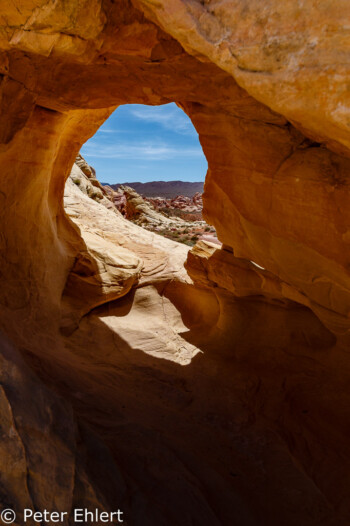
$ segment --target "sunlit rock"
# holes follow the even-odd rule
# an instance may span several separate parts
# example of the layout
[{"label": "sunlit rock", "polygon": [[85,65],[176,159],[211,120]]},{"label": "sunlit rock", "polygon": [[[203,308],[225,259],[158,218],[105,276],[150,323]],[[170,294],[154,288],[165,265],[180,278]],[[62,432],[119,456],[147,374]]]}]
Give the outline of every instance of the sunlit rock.
[{"label": "sunlit rock", "polygon": [[[0,25],[0,164],[0,291],[1,329],[26,359],[23,376],[11,365],[4,369],[7,376],[1,405],[3,429],[1,503],[64,506],[66,501],[98,503],[121,498],[131,524],[138,526],[223,525],[346,526],[350,518],[350,459],[348,454],[350,383],[348,350],[350,321],[349,239],[349,172],[348,3],[341,0],[330,2],[164,1],[111,2],[104,0],[43,3],[31,0],[15,0],[4,5]],[[81,146],[121,103],[160,104],[175,102],[188,114],[197,131],[209,165],[203,199],[203,217],[215,227],[223,249],[202,242],[189,253],[187,247],[135,226],[102,204],[109,200],[81,159],[76,173],[86,194],[70,179],[64,207],[65,184]],[[72,484],[77,457],[73,428],[78,420],[88,426],[80,444],[86,470],[76,470],[80,483]],[[89,454],[91,428],[105,454]],[[57,400],[42,383],[50,384],[66,399],[58,415]],[[118,466],[108,484],[102,465]],[[39,374],[24,390],[30,366]],[[16,419],[6,382],[23,421]]]}]

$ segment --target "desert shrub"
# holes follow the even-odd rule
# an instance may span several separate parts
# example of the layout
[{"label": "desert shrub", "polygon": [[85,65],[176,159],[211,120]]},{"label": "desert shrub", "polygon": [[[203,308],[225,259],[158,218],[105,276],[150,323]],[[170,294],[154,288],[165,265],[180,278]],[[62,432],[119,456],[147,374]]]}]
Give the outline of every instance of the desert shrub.
[{"label": "desert shrub", "polygon": [[185,244],[189,246],[193,246],[194,244],[191,240],[187,239],[183,241],[183,244]]},{"label": "desert shrub", "polygon": [[207,227],[206,226],[204,230],[206,231],[204,232],[207,232],[211,231],[211,228],[208,226]]},{"label": "desert shrub", "polygon": [[98,200],[101,199],[102,196],[101,196],[100,192],[92,191],[89,195],[89,197],[95,200],[98,199]]},{"label": "desert shrub", "polygon": [[73,177],[75,178],[72,178],[73,183],[77,185],[78,187],[81,183],[81,180],[77,177]]}]

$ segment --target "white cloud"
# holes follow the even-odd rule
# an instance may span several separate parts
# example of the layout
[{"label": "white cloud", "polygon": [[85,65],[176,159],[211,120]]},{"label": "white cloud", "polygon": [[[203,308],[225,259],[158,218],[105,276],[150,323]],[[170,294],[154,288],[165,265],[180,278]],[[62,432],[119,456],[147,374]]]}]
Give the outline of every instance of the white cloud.
[{"label": "white cloud", "polygon": [[104,133],[111,134],[120,133],[119,130],[107,129],[100,128],[99,131],[99,133]]},{"label": "white cloud", "polygon": [[178,148],[156,142],[125,143],[105,144],[101,144],[97,141],[91,141],[85,144],[82,150],[82,154],[94,158],[124,159],[137,160],[169,160],[179,158],[193,158],[202,157],[203,155],[200,147],[196,148]]},{"label": "white cloud", "polygon": [[179,108],[172,104],[161,106],[142,106],[140,105],[135,108],[130,109],[131,115],[143,121],[152,123],[156,123],[164,127],[165,129],[170,130],[179,134],[188,135],[196,135],[196,132],[188,116]]}]

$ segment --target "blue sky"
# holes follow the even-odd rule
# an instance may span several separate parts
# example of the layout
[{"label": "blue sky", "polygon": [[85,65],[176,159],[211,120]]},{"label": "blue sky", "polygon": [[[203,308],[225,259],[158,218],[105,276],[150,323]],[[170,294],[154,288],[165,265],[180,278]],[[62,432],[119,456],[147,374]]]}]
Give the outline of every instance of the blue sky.
[{"label": "blue sky", "polygon": [[187,115],[173,103],[161,106],[129,105],[120,106],[100,128],[92,138],[85,143],[80,151],[89,164],[96,169],[98,179],[102,182],[112,183],[163,180],[204,181],[207,168],[207,163],[198,139],[198,135]]}]

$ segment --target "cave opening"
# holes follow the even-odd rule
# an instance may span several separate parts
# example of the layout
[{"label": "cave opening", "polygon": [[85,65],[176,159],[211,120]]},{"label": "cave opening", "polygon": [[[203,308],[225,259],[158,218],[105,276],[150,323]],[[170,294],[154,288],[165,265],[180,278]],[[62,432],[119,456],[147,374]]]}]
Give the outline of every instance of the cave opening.
[{"label": "cave opening", "polygon": [[[336,338],[320,323],[319,318],[338,328],[347,330],[347,261],[343,243],[347,222],[336,211],[346,208],[346,186],[333,187],[335,165],[342,181],[348,165],[324,149],[305,146],[304,137],[283,118],[247,95],[228,74],[209,62],[199,61],[147,23],[145,31],[152,50],[129,57],[120,47],[129,31],[109,30],[95,60],[85,55],[79,65],[72,57],[59,58],[59,49],[39,57],[25,56],[24,82],[37,75],[35,104],[23,81],[15,88],[24,95],[5,109],[14,139],[1,152],[3,163],[1,202],[4,210],[2,236],[7,253],[2,262],[2,325],[21,349],[32,354],[32,361],[46,384],[56,386],[69,402],[63,421],[55,399],[27,384],[10,371],[14,382],[6,391],[21,394],[24,420],[12,402],[18,431],[30,429],[40,456],[23,455],[23,481],[13,486],[46,498],[45,489],[80,507],[101,493],[109,507],[118,502],[132,524],[229,524],[236,519],[243,524],[327,522],[329,503],[337,505],[344,489],[327,475],[338,472],[338,481],[346,480],[348,463],[339,461],[339,450],[346,441],[344,422],[348,373],[341,378],[333,363],[345,364],[343,349],[335,349]],[[108,116],[110,107],[129,101],[148,102],[179,100],[198,131],[210,166],[206,182],[205,211],[228,250],[194,250],[136,227],[84,196],[75,180],[68,181],[73,192],[65,199],[77,231],[62,212],[62,188],[80,146]],[[94,192],[106,199],[89,164],[95,167],[102,182],[109,182],[94,159],[79,162]],[[47,436],[47,429],[59,430],[63,440],[51,439],[52,448],[42,448],[37,436]],[[179,157],[188,168],[190,158],[183,155],[190,138],[178,154],[163,160],[168,171]],[[39,471],[46,465],[67,467],[57,478]],[[101,144],[106,149],[112,136],[105,121]],[[145,143],[142,151],[160,155],[159,146]],[[18,57],[9,61],[12,78],[18,74]],[[14,444],[15,430],[9,415],[9,444]],[[12,95],[13,79],[6,84],[4,103]],[[17,462],[21,441],[18,448],[8,447]],[[28,425],[29,409],[40,407]],[[133,147],[126,161],[141,153]],[[75,435],[75,416],[82,437]],[[30,32],[25,30],[17,42],[17,46]],[[21,118],[11,120],[14,107]],[[141,25],[138,18],[132,25],[132,31]],[[264,75],[267,84],[277,77]],[[320,170],[328,181],[319,181]],[[256,79],[259,72],[245,72]],[[110,57],[111,49],[122,55]],[[128,173],[120,182],[130,182]],[[36,418],[46,414],[48,422]]]},{"label": "cave opening", "polygon": [[146,229],[183,244],[193,246],[201,239],[221,246],[214,227],[205,221],[202,214],[203,206],[202,196],[208,164],[199,140],[198,134],[190,118],[180,106],[173,102],[162,105],[125,104],[118,107],[87,142],[82,147],[70,178],[82,191],[97,201],[107,198],[118,211],[127,219]]},{"label": "cave opening", "polygon": [[100,180],[109,184],[120,183],[180,180],[194,182],[204,182],[207,166],[207,162],[199,141],[198,134],[189,118],[180,107],[173,102],[158,106],[153,106],[142,104],[125,104],[118,107],[88,141],[83,146],[81,152],[88,163],[94,167]]},{"label": "cave opening", "polygon": [[[2,460],[0,504],[12,505],[20,523],[24,506],[61,511],[90,507],[112,510],[116,504],[124,511],[127,523],[135,526],[224,525],[349,525],[349,363],[349,191],[348,74],[345,45],[348,28],[344,22],[344,2],[306,2],[101,1],[39,2],[14,0],[6,4],[1,24],[1,218],[0,285],[1,329],[15,346],[0,353]],[[78,150],[119,104],[135,103],[157,105],[177,100],[197,129],[209,165],[203,198],[206,219],[215,226],[225,250],[190,248],[142,229],[83,194],[74,181],[68,180],[67,213],[63,208],[63,189]],[[98,191],[89,162],[103,182],[108,182],[94,160],[80,164],[90,176],[91,193]],[[40,379],[16,359],[15,348],[28,358]],[[164,160],[167,170],[174,166],[173,158]]]}]

